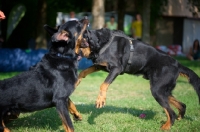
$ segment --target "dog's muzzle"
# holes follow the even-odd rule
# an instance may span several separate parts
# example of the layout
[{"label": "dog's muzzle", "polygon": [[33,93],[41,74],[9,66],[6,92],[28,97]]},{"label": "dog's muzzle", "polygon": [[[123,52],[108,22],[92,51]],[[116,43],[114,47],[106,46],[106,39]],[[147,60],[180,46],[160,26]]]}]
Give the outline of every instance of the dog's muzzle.
[{"label": "dog's muzzle", "polygon": [[51,41],[54,42],[64,41],[68,42],[69,38],[66,33],[56,33],[51,37]]}]

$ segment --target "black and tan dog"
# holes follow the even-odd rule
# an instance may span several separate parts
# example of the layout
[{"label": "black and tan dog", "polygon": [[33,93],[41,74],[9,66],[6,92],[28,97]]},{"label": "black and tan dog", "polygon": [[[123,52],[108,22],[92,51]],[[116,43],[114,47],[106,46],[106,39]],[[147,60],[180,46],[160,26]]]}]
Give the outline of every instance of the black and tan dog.
[{"label": "black and tan dog", "polygon": [[[72,21],[61,25],[59,29],[53,29],[46,25],[44,27],[52,36],[52,45],[48,53],[44,55],[40,62],[39,62],[28,71],[22,73],[14,77],[0,81],[0,119],[3,123],[0,123],[0,132],[9,132],[9,129],[5,127],[4,121],[10,120],[13,116],[15,118],[22,112],[31,112],[40,110],[52,107],[56,107],[56,109],[60,116],[66,132],[73,132],[74,130],[69,114],[69,112],[75,116],[78,120],[82,118],[78,112],[73,103],[72,106],[69,97],[74,90],[75,84],[77,80],[77,56],[74,51],[75,45],[75,34],[70,33],[80,33],[83,28],[84,30],[84,25],[83,21]],[[53,41],[59,38],[66,39],[59,41]]]},{"label": "black and tan dog", "polygon": [[[100,87],[100,92],[97,98],[96,103],[96,107],[100,108],[104,106],[106,102],[106,93],[110,84],[113,82],[118,75],[126,73],[133,75],[143,75],[145,79],[150,80],[151,92],[156,101],[163,107],[167,117],[166,123],[162,125],[161,129],[166,130],[170,129],[174,122],[176,118],[179,119],[183,118],[186,110],[186,105],[178,100],[172,95],[172,91],[175,87],[177,78],[180,75],[184,76],[188,78],[189,82],[194,88],[200,100],[200,78],[193,71],[186,67],[180,64],[179,62],[168,55],[143,42],[134,39],[127,36],[121,31],[112,31],[108,29],[104,28],[97,30],[86,30],[83,35],[81,42],[76,43],[76,53],[78,53],[80,48],[84,57],[92,59],[94,65],[84,70],[79,74],[78,79],[76,86],[81,82],[82,78],[84,78],[89,74],[97,71],[102,70],[109,72],[107,77]],[[179,112],[177,117],[175,112],[169,105],[173,105]]]}]

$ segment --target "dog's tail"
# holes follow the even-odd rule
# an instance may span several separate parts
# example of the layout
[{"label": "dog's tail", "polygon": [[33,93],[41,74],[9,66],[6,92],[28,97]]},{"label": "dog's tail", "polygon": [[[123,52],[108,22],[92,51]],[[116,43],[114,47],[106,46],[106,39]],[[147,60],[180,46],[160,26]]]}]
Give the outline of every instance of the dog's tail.
[{"label": "dog's tail", "polygon": [[199,100],[199,105],[200,103],[200,79],[196,73],[190,69],[180,64],[177,66],[179,67],[179,71],[180,75],[185,77],[188,78],[190,84],[192,85],[196,92],[198,96]]}]

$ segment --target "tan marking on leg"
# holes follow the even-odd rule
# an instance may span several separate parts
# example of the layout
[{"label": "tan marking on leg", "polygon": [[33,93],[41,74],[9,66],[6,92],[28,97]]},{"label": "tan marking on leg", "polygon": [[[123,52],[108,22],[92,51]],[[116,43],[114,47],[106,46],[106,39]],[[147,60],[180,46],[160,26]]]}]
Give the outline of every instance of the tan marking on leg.
[{"label": "tan marking on leg", "polygon": [[187,78],[189,82],[190,79],[189,76],[183,73],[179,73],[179,75]]},{"label": "tan marking on leg", "polygon": [[3,128],[4,127],[6,127],[4,123],[4,121],[2,121]]},{"label": "tan marking on leg", "polygon": [[100,70],[95,67],[96,66],[91,66],[93,67],[90,67],[80,72],[79,77],[78,75],[78,79],[75,85],[76,88],[80,83],[83,77],[84,79],[87,75],[97,71],[98,71]]},{"label": "tan marking on leg", "polygon": [[181,113],[182,105],[178,102],[180,101],[177,101],[174,97],[170,96],[168,98],[170,104],[172,104],[177,110],[178,108],[179,113],[177,119],[178,120],[182,119]]},{"label": "tan marking on leg", "polygon": [[9,132],[11,131],[7,128],[4,128],[4,132]]},{"label": "tan marking on leg", "polygon": [[106,93],[108,88],[110,84],[104,82],[101,86],[100,88],[100,92],[97,99],[96,103],[96,107],[99,108],[103,107],[106,103]]},{"label": "tan marking on leg", "polygon": [[75,105],[69,98],[68,103],[68,109],[70,113],[74,116],[74,119],[78,120],[82,120],[82,116],[81,115],[77,110]]},{"label": "tan marking on leg", "polygon": [[4,128],[4,131],[2,132],[10,132],[10,131],[5,125],[3,121],[2,120],[2,124]]},{"label": "tan marking on leg", "polygon": [[74,130],[73,130],[67,126],[65,125],[63,124],[65,123],[62,123],[64,128],[65,132],[74,132]]},{"label": "tan marking on leg", "polygon": [[164,107],[164,110],[167,116],[167,120],[165,124],[162,125],[161,129],[164,130],[169,130],[171,127],[170,117],[168,112]]},{"label": "tan marking on leg", "polygon": [[74,130],[73,129],[69,127],[64,118],[62,114],[60,112],[59,114],[62,121],[62,124],[64,128],[65,132],[74,132]]}]

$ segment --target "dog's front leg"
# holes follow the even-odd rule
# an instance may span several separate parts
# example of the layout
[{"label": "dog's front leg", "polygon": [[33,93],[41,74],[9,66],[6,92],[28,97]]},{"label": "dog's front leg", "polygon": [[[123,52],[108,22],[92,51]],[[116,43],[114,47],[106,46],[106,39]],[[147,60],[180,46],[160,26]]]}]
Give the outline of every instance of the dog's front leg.
[{"label": "dog's front leg", "polygon": [[79,77],[78,75],[78,79],[75,85],[76,88],[80,83],[82,79],[83,77],[84,79],[87,75],[92,73],[95,72],[99,71],[101,69],[96,69],[98,68],[94,65],[80,72]]},{"label": "dog's front leg", "polygon": [[64,125],[65,132],[74,132],[74,130],[71,119],[70,118],[69,112],[67,108],[68,108],[68,103],[66,103],[66,100],[58,99],[57,99],[52,102],[55,102],[56,106],[56,108],[59,114],[62,121],[63,127]]},{"label": "dog's front leg", "polygon": [[77,110],[75,105],[70,99],[69,97],[68,102],[68,109],[69,111],[73,116],[75,120],[82,120],[82,116],[81,115]]},{"label": "dog's front leg", "polygon": [[101,107],[105,106],[106,102],[106,93],[109,86],[113,81],[121,72],[121,68],[117,67],[115,67],[111,69],[109,73],[109,74],[104,82],[104,83],[101,84],[100,88],[100,92],[97,98],[96,103],[96,108],[103,108]]}]

